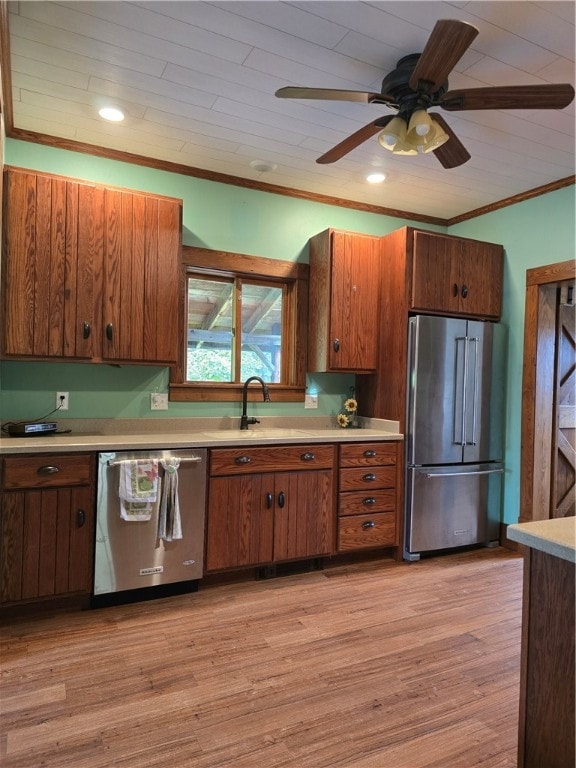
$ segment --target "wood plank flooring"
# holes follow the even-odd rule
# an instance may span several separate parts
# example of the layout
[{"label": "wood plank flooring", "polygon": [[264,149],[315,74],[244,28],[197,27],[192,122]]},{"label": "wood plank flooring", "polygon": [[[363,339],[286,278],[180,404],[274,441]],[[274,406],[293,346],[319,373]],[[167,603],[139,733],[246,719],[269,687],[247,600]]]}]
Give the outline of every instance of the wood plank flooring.
[{"label": "wood plank flooring", "polygon": [[201,587],[198,593],[137,604],[5,623],[2,631],[0,757],[1,768],[386,768],[498,768],[516,765],[522,577],[522,557],[505,549],[482,549],[409,563],[374,560],[259,581],[246,581]]}]

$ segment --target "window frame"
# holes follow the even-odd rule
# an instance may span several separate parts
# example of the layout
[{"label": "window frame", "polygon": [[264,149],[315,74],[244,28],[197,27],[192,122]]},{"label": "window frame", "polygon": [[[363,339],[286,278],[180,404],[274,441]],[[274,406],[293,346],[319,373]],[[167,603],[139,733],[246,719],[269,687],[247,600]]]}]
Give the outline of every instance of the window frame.
[{"label": "window frame", "polygon": [[273,402],[303,402],[305,398],[309,265],[296,262],[291,262],[230,252],[212,250],[193,246],[182,246],[182,253],[178,315],[179,357],[178,364],[170,368],[169,399],[175,402],[240,402],[242,395],[242,383],[222,382],[186,382],[186,356],[187,334],[186,295],[187,277],[190,272],[200,275],[278,282],[285,286],[285,312],[284,335],[282,349],[284,382],[267,384]]}]

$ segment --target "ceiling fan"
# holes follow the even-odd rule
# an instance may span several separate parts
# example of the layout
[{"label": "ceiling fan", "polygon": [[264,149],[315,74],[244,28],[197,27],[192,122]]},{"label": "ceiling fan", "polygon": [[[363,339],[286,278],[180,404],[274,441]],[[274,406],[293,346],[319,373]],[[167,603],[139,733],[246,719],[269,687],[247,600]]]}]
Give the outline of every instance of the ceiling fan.
[{"label": "ceiling fan", "polygon": [[457,20],[438,20],[421,54],[411,54],[400,59],[395,69],[384,77],[380,93],[290,86],[279,89],[275,95],[280,98],[330,100],[382,104],[397,109],[397,114],[378,118],[351,135],[317,159],[318,164],[334,163],[378,132],[381,145],[397,154],[413,155],[419,152],[433,152],[444,168],[453,168],[463,164],[471,158],[469,153],[440,114],[428,112],[429,108],[438,107],[448,111],[503,109],[560,109],[570,104],[574,97],[574,87],[570,84],[555,84],[487,87],[449,90],[447,77],[478,34],[478,30],[471,24]]}]

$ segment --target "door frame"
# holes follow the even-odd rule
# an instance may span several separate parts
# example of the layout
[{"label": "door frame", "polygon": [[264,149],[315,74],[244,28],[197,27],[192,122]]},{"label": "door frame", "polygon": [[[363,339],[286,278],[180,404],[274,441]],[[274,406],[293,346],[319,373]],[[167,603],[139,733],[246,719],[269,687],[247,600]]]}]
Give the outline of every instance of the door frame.
[{"label": "door frame", "polygon": [[549,519],[550,508],[553,420],[553,391],[555,356],[556,300],[558,286],[566,281],[573,281],[576,276],[575,261],[566,261],[526,270],[526,301],[525,305],[521,435],[520,522]]}]

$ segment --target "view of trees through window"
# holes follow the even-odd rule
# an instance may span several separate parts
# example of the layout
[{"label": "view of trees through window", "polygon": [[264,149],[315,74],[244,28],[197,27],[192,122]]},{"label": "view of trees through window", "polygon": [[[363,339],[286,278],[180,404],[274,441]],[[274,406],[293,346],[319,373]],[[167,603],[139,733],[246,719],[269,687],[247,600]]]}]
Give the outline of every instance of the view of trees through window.
[{"label": "view of trees through window", "polygon": [[253,375],[259,376],[268,383],[281,382],[282,315],[284,292],[283,285],[243,279],[195,275],[189,275],[187,297],[187,340],[186,377],[188,382],[240,382]]}]

